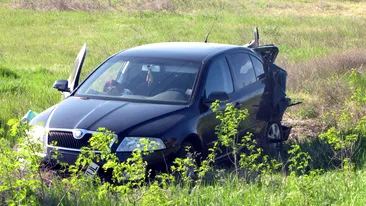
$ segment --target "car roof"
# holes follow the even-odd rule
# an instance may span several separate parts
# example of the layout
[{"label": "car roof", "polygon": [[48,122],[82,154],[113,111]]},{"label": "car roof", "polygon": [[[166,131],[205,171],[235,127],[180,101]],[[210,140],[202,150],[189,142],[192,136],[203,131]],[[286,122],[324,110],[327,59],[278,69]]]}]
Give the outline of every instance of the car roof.
[{"label": "car roof", "polygon": [[244,48],[252,52],[252,50],[242,46],[223,44],[210,43],[192,42],[168,42],[164,43],[156,43],[144,45],[125,50],[120,53],[121,55],[126,56],[140,57],[159,58],[163,58],[183,60],[193,61],[197,62],[201,62],[205,60],[208,56],[213,55],[228,50],[238,48]]}]

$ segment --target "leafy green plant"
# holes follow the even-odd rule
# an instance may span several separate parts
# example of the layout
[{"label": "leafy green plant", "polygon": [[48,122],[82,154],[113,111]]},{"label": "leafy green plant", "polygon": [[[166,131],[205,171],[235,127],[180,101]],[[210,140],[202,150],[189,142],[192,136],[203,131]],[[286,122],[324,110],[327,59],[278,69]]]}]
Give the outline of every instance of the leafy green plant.
[{"label": "leafy green plant", "polygon": [[198,171],[199,184],[200,182],[201,184],[204,180],[205,176],[208,172],[212,172],[214,171],[213,164],[215,163],[216,153],[218,145],[218,141],[215,141],[212,147],[210,148],[209,149],[209,153],[206,159],[202,161]]},{"label": "leafy green plant", "polygon": [[262,148],[258,147],[256,140],[252,139],[252,135],[247,135],[241,138],[241,146],[245,148],[245,152],[241,153],[239,162],[240,166],[242,175],[246,180],[255,179],[253,178],[260,174],[264,178],[260,179],[265,181],[268,176],[273,174],[273,172],[278,170],[282,165],[282,163],[278,162],[274,159],[270,159],[268,155],[264,155]]},{"label": "leafy green plant", "polygon": [[[104,128],[100,128],[97,133],[93,135],[89,141],[91,146],[87,147],[83,147],[79,156],[75,164],[70,166],[70,170],[72,173],[72,178],[64,180],[65,184],[72,185],[73,192],[79,188],[81,184],[93,184],[98,186],[99,196],[102,196],[109,193],[113,193],[120,194],[121,197],[129,199],[127,200],[134,205],[144,196],[144,191],[146,191],[144,185],[147,175],[147,163],[143,160],[143,156],[153,152],[154,148],[156,148],[156,143],[143,138],[141,139],[137,149],[133,151],[131,157],[123,162],[119,161],[118,157],[111,151],[110,144],[117,141],[113,132],[109,131]],[[103,185],[99,177],[90,178],[84,177],[84,170],[93,162],[95,162],[102,165],[101,169],[105,172],[111,171],[112,175],[112,183],[104,183]]]},{"label": "leafy green plant", "polygon": [[[146,179],[146,164],[143,160],[143,156],[150,153],[154,143],[143,139],[140,146],[126,162],[118,162],[108,144],[115,139],[114,133],[102,128],[90,141],[90,147],[84,148],[75,166],[68,166],[73,175],[63,179],[57,178],[52,179],[52,183],[46,186],[43,175],[45,175],[41,169],[42,179],[38,174],[40,161],[34,161],[32,166],[24,161],[19,162],[19,157],[32,156],[33,151],[42,150],[42,145],[36,150],[27,149],[20,152],[9,147],[9,140],[0,137],[0,165],[2,169],[0,173],[0,199],[1,203],[17,205],[23,204],[32,205],[42,204],[61,205],[114,205],[118,204],[135,205],[149,205],[153,203],[164,205],[206,205],[215,202],[232,205],[243,204],[253,204],[254,199],[259,204],[289,204],[312,205],[321,203],[330,204],[346,203],[351,205],[361,203],[357,198],[362,194],[364,172],[360,171],[356,173],[353,167],[353,163],[346,159],[343,164],[344,169],[342,173],[329,172],[324,174],[322,170],[310,170],[309,165],[310,158],[308,154],[302,151],[300,145],[293,145],[289,152],[289,158],[287,164],[291,175],[280,178],[275,172],[282,165],[262,155],[262,150],[256,146],[256,141],[249,136],[243,137],[239,143],[247,147],[247,152],[238,155],[239,176],[244,168],[247,173],[248,177],[258,172],[257,181],[248,181],[244,178],[240,178],[229,175],[225,172],[220,175],[213,165],[219,141],[215,143],[215,147],[211,148],[209,156],[200,166],[196,165],[197,180],[187,177],[185,184],[179,184],[173,174],[165,173],[157,174],[154,179]],[[91,177],[84,177],[84,170],[91,161],[106,163],[101,167],[105,171],[112,170],[113,179],[109,182],[98,176]],[[177,160],[182,168],[175,171],[186,175],[188,161],[183,160]],[[26,134],[20,129],[22,125],[19,123],[8,131],[15,135]],[[205,182],[205,175],[212,171],[219,181]],[[357,128],[361,130],[366,128],[365,124],[359,124]],[[18,173],[21,168],[31,169],[23,173]],[[19,138],[22,144],[30,138],[25,139]],[[45,188],[42,189],[41,182]],[[38,156],[33,158],[38,160]]]},{"label": "leafy green plant", "polygon": [[[194,185],[198,187],[205,182],[206,175],[211,172],[212,174],[214,171],[214,165],[219,142],[215,141],[213,145],[209,150],[209,154],[205,159],[201,160],[199,164],[196,161],[196,155],[198,154],[193,154],[189,152],[189,148],[185,148],[188,152],[188,153],[186,158],[176,158],[171,166],[171,170],[176,177],[179,177],[180,182],[183,186],[187,186],[191,187]],[[170,179],[173,177],[169,174],[165,174],[165,179]],[[162,180],[166,182],[163,177]]]},{"label": "leafy green plant", "polygon": [[[263,150],[260,146],[259,148],[256,140],[254,139],[252,134],[248,133],[243,136],[239,136],[238,127],[248,116],[248,110],[240,110],[230,103],[226,104],[225,110],[220,110],[221,105],[219,101],[217,101],[212,104],[211,109],[216,113],[216,118],[220,120],[220,124],[216,128],[216,133],[218,137],[218,144],[226,148],[230,151],[233,158],[232,162],[234,166],[236,177],[242,176],[247,180],[253,179],[261,173],[264,177],[271,174],[279,168],[281,167],[281,163],[274,160],[270,160],[268,156],[263,154]],[[240,149],[241,153],[239,155]]]},{"label": "leafy green plant", "polygon": [[[2,168],[0,171],[0,195],[5,202],[10,205],[21,205],[34,204],[39,201],[43,201],[45,198],[45,183],[43,178],[43,174],[40,167],[42,158],[39,154],[43,151],[43,145],[42,140],[37,139],[28,132],[32,128],[25,123],[14,119],[8,121],[8,124],[11,130],[8,131],[11,138],[16,140],[16,146],[12,148],[12,142],[0,136],[0,168]],[[0,202],[0,204],[4,204],[4,202]]]},{"label": "leafy green plant", "polygon": [[[171,171],[175,174],[177,175],[184,185],[191,185],[194,181],[196,179],[197,165],[196,158],[193,156],[196,154],[190,153],[188,152],[187,157],[183,158],[176,158],[171,166]],[[189,151],[189,147],[185,150]]]},{"label": "leafy green plant", "polygon": [[296,144],[297,145],[292,145],[290,151],[289,149],[288,153],[290,156],[288,160],[288,166],[290,174],[301,175],[307,174],[306,173],[309,168],[309,162],[311,159],[311,158],[308,153],[301,151],[301,149],[300,145]]},{"label": "leafy green plant", "polygon": [[366,102],[366,76],[364,73],[363,75],[355,70],[352,70],[351,74],[349,75],[351,86],[350,90],[351,88],[352,94],[351,99],[359,103],[360,104],[365,104]]},{"label": "leafy green plant", "polygon": [[[285,204],[309,205],[315,204],[314,203],[318,196],[317,191],[319,191],[319,185],[316,181],[316,179],[324,172],[321,170],[312,170],[307,173],[302,175],[299,178],[294,171],[286,178],[286,184],[284,184],[284,188],[282,188],[286,191],[286,195],[284,199]],[[300,171],[302,170],[301,168]]]},{"label": "leafy green plant", "polygon": [[317,190],[314,188],[318,186],[314,181],[317,177],[323,173],[322,169],[311,170],[310,166],[311,156],[306,152],[302,151],[300,145],[296,144],[295,145],[291,145],[291,149],[288,151],[289,157],[287,161],[287,165],[290,173],[285,182],[284,186],[284,190],[286,190],[288,195],[287,194],[284,201],[288,204],[293,204],[296,202],[301,205],[310,205],[317,197]]},{"label": "leafy green plant", "polygon": [[242,145],[240,144],[241,138],[238,133],[238,128],[240,123],[245,120],[248,115],[248,110],[240,110],[230,103],[227,103],[225,109],[223,110],[220,109],[221,105],[220,106],[220,101],[216,100],[211,106],[212,111],[216,113],[216,118],[220,120],[220,124],[216,126],[215,131],[216,129],[216,134],[218,138],[219,144],[231,150],[231,153],[233,158],[232,162],[235,168],[235,172],[237,177],[239,176],[239,167],[238,154],[239,150]]},{"label": "leafy green plant", "polygon": [[333,159],[341,163],[341,168],[344,169],[345,163],[348,165],[347,168],[353,168],[349,167],[349,163],[355,161],[354,156],[355,158],[356,152],[360,150],[361,141],[364,141],[364,136],[366,133],[365,124],[366,126],[366,117],[364,117],[354,125],[350,114],[342,113],[341,118],[339,118],[339,122],[337,123],[337,127],[332,127],[325,132],[318,136],[332,146],[334,155],[333,154]]}]

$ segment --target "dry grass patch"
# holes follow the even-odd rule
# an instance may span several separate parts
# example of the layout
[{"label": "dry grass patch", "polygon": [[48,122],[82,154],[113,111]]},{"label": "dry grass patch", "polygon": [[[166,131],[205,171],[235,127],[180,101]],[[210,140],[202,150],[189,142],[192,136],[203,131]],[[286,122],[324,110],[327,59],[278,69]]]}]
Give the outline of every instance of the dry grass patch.
[{"label": "dry grass patch", "polygon": [[[351,71],[351,69],[356,69],[361,72],[366,72],[366,55],[363,55],[366,53],[366,49],[356,49],[343,53],[330,55],[308,61],[299,63],[290,64],[286,65],[287,70],[289,74],[289,79],[288,83],[290,88],[294,91],[308,90],[314,87],[314,81],[319,80],[323,80],[332,77],[336,79],[341,79],[345,75]],[[324,84],[329,85],[329,82]]]},{"label": "dry grass patch", "polygon": [[245,4],[243,2],[237,1],[231,2],[233,1],[211,0],[208,1],[204,0],[19,0],[16,3],[17,7],[30,9],[37,10],[50,10],[52,11],[57,10],[61,11],[68,10],[97,11],[98,10],[102,11],[109,10],[119,10],[148,11],[167,11],[171,12],[182,11],[193,11],[203,9],[226,9],[230,10],[235,9]]},{"label": "dry grass patch", "polygon": [[16,3],[16,7],[21,8],[26,8],[34,10],[44,10],[59,11],[74,10],[91,11],[104,10],[108,9],[108,3],[107,1],[97,0],[21,0]]},{"label": "dry grass patch", "polygon": [[141,10],[160,11],[176,11],[178,8],[176,1],[168,0],[143,0],[131,1],[125,0],[127,1],[121,1],[121,2],[120,6],[124,7],[130,10]]},{"label": "dry grass patch", "polygon": [[308,118],[315,118],[332,110],[337,111],[344,107],[347,99],[351,97],[352,93],[350,84],[349,83],[349,75],[353,68],[359,72],[365,74],[366,72],[366,50],[362,49],[356,49],[344,53],[331,55],[304,62],[288,64],[284,66],[288,72],[288,87],[290,91],[290,96],[294,96],[304,102],[302,105],[291,108],[290,111],[292,114],[296,114],[297,118],[307,119]]},{"label": "dry grass patch", "polygon": [[258,1],[223,0],[15,0],[17,7],[28,8],[35,10],[78,10],[91,11],[102,10],[102,11],[114,9],[118,10],[123,9],[142,11],[148,10],[151,11],[167,11],[171,12],[184,11],[211,10],[223,10],[256,14],[261,15],[267,15],[280,16],[285,15],[308,16],[321,16],[332,15],[355,16],[365,16],[366,12],[366,2],[362,0],[356,1],[340,1],[334,0],[330,1],[318,0],[312,0],[300,1],[296,0],[288,1],[280,0]]}]

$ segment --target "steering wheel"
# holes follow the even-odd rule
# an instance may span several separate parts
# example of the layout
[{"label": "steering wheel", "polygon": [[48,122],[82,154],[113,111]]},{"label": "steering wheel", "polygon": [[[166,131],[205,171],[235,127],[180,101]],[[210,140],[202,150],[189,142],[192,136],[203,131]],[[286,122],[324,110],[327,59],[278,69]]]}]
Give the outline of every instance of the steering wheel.
[{"label": "steering wheel", "polygon": [[182,89],[178,88],[172,88],[166,91],[173,91],[178,92],[184,95],[186,95],[186,91]]},{"label": "steering wheel", "polygon": [[124,90],[124,87],[118,82],[114,80],[110,80],[106,82],[104,86],[103,91],[104,92],[111,95],[117,96],[122,94]]}]

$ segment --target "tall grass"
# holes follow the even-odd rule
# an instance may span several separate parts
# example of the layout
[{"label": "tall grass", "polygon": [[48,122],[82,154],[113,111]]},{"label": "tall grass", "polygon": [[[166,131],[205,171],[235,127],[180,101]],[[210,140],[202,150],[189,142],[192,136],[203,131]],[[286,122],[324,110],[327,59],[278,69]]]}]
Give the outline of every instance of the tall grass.
[{"label": "tall grass", "polygon": [[[296,178],[284,180],[281,176],[274,177],[268,185],[254,185],[244,181],[236,182],[229,177],[222,176],[220,181],[192,190],[188,188],[183,188],[178,185],[173,186],[166,190],[159,188],[152,188],[146,191],[156,195],[152,197],[148,195],[139,200],[138,205],[151,205],[154,200],[154,204],[165,205],[364,205],[366,193],[364,189],[366,185],[364,179],[366,175],[365,171],[360,171],[352,175],[352,180],[349,185],[346,180],[344,173],[335,171],[312,178],[310,184],[303,178]],[[81,197],[77,197],[73,195],[69,195],[62,199],[61,204],[66,205],[133,205],[128,198],[120,198],[107,194],[98,196],[98,190],[91,185],[86,185],[79,190],[82,191],[89,191]],[[65,188],[56,185],[56,187],[48,191],[49,198],[45,205],[57,205],[65,192]]]},{"label": "tall grass", "polygon": [[344,105],[345,100],[350,98],[353,94],[352,87],[349,83],[349,78],[353,70],[355,70],[362,75],[365,75],[366,71],[366,62],[365,49],[354,49],[348,51],[316,58],[308,61],[287,64],[286,66],[288,73],[288,87],[292,93],[302,94],[297,96],[302,98],[303,104],[291,110],[291,111],[299,114],[304,118],[316,118],[320,115],[332,110],[340,110]]},{"label": "tall grass", "polygon": [[[252,39],[252,27],[259,26],[262,43],[274,43],[280,47],[279,63],[288,71],[288,88],[291,96],[305,100],[304,104],[291,110],[291,114],[297,115],[303,118],[322,118],[326,126],[336,126],[338,115],[332,115],[340,110],[354,114],[354,120],[358,120],[366,113],[364,105],[355,102],[362,102],[365,94],[365,50],[356,48],[366,44],[366,30],[365,3],[361,1],[322,1],[314,0],[245,1],[161,0],[118,1],[80,0],[15,0],[0,0],[0,128],[4,127],[4,122],[11,117],[20,117],[29,109],[41,111],[60,101],[60,94],[50,87],[56,79],[66,79],[76,54],[84,42],[88,43],[89,49],[83,72],[83,78],[106,58],[115,52],[138,45],[155,42],[192,41],[202,42],[213,24],[217,22],[208,41],[241,45],[246,43]],[[37,204],[52,205],[131,205],[149,205],[153,202],[160,205],[339,205],[364,205],[366,202],[365,185],[366,170],[361,168],[355,171],[330,171],[323,174],[292,176],[277,174],[268,177],[259,182],[249,182],[243,179],[239,180],[228,173],[214,172],[215,181],[205,182],[197,187],[185,187],[179,184],[174,184],[165,189],[162,185],[148,185],[134,194],[140,198],[135,202],[131,201],[131,197],[119,195],[115,193],[106,193],[94,184],[82,184],[71,192],[71,184],[65,184],[60,178],[49,173],[44,178],[49,186],[44,188],[45,196],[40,200],[35,200]],[[322,168],[329,171],[334,149],[319,138],[301,138],[302,134],[297,134],[302,150],[308,152],[313,160],[310,164],[310,169]],[[349,74],[351,69],[356,69],[361,76],[354,85],[349,83],[352,78]],[[357,161],[364,162],[366,153],[362,150],[354,155]],[[0,203],[4,203],[3,196],[7,191],[0,194]],[[0,130],[0,138],[4,137],[4,131]],[[360,144],[362,149],[366,141],[362,140]],[[10,155],[16,151],[8,150]]]},{"label": "tall grass", "polygon": [[[301,150],[299,145],[292,146],[284,163],[281,174],[272,168],[273,161],[258,160],[253,162],[251,158],[257,158],[257,155],[241,156],[252,163],[255,173],[252,178],[244,178],[245,167],[240,166],[240,173],[222,170],[209,166],[204,179],[195,180],[188,177],[181,179],[176,179],[170,174],[158,175],[153,179],[144,180],[140,178],[146,166],[140,155],[147,150],[135,150],[129,162],[134,165],[116,162],[114,154],[108,149],[98,151],[103,151],[101,155],[93,152],[95,148],[109,148],[108,143],[114,137],[108,131],[99,130],[106,133],[95,134],[91,139],[89,148],[84,148],[76,164],[70,166],[71,177],[62,179],[51,171],[45,170],[41,171],[39,166],[41,158],[34,153],[43,150],[42,141],[30,141],[31,137],[24,133],[24,128],[14,121],[10,135],[17,138],[19,148],[14,150],[8,147],[9,141],[0,136],[0,155],[1,160],[0,182],[4,183],[0,189],[0,204],[6,203],[36,205],[149,205],[153,204],[166,205],[318,205],[361,205],[366,202],[365,189],[366,184],[364,180],[366,173],[364,168],[356,168],[348,163],[343,165],[342,169],[325,172],[312,168],[309,164],[310,160],[316,161],[317,156],[310,157],[307,153]],[[127,173],[127,177],[134,181],[123,180],[123,184],[112,184],[102,181],[98,178],[86,178],[80,168],[85,168],[90,160],[95,160],[98,155],[105,162],[104,169],[113,167],[117,172],[113,174],[120,178]],[[181,172],[180,177],[188,170],[186,163],[175,166],[184,170],[172,170],[176,172]],[[258,150],[254,147],[248,147],[249,152]],[[366,130],[365,121],[362,125],[364,134]],[[148,144],[144,143],[144,148],[149,148]],[[182,160],[188,160],[192,158],[188,157]]]}]

